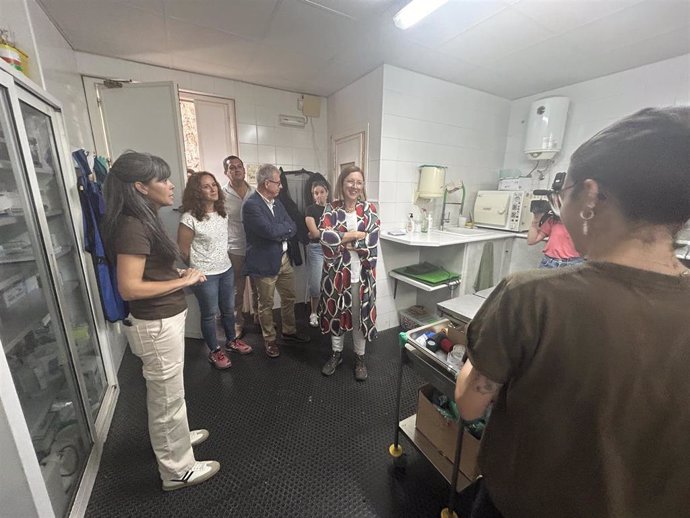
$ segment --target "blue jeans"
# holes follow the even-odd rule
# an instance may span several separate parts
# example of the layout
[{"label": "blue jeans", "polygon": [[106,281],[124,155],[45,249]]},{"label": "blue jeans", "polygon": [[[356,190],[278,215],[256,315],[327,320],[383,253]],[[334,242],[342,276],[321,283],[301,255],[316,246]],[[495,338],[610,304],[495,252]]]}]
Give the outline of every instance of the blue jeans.
[{"label": "blue jeans", "polygon": [[[308,276],[307,280],[309,289],[309,296],[313,298],[317,298],[320,296],[323,261],[323,250],[320,243],[309,243],[307,247],[307,267]],[[315,312],[315,308],[311,310]]]},{"label": "blue jeans", "polygon": [[206,276],[207,282],[191,287],[199,303],[201,318],[201,330],[204,340],[211,351],[218,349],[216,333],[216,314],[220,308],[221,318],[227,341],[235,341],[234,318],[234,271],[230,268],[224,272],[220,274]]},{"label": "blue jeans", "polygon": [[565,259],[558,259],[554,258],[544,255],[539,265],[539,268],[558,268],[570,266],[583,263],[584,259],[580,257],[571,258]]}]

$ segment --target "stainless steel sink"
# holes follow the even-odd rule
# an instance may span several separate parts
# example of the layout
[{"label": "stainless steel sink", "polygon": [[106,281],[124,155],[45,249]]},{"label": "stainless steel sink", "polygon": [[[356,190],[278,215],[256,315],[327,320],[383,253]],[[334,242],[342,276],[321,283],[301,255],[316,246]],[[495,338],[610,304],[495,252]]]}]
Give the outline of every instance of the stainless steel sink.
[{"label": "stainless steel sink", "polygon": [[476,236],[489,233],[491,232],[491,230],[475,228],[445,226],[443,232],[447,232],[460,235],[467,236]]}]

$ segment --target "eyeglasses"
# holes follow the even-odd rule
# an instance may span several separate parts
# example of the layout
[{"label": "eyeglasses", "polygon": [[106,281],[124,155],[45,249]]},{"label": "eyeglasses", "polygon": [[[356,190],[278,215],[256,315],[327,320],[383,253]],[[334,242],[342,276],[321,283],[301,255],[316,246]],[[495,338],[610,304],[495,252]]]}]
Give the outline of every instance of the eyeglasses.
[{"label": "eyeglasses", "polygon": [[280,185],[281,183],[281,181],[277,181],[269,179],[268,179],[265,181],[275,184]]},{"label": "eyeglasses", "polygon": [[563,193],[569,189],[573,188],[577,184],[573,182],[573,184],[557,191],[553,191],[548,195],[548,199],[551,209],[556,216],[560,217],[560,214],[563,203],[564,195]]},{"label": "eyeglasses", "polygon": [[351,181],[346,181],[345,184],[346,186],[351,187],[356,187],[360,188],[363,187],[364,183],[363,182]]}]

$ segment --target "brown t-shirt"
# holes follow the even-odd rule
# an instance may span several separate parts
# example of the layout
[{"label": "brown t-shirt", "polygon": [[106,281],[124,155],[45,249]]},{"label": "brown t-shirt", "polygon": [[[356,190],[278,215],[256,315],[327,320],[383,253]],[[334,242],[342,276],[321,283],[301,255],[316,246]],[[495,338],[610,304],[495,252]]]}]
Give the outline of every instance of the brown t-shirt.
[{"label": "brown t-shirt", "polygon": [[[125,215],[116,236],[114,250],[116,254],[143,255],[147,256],[143,275],[143,279],[147,281],[162,281],[178,279],[179,275],[174,265],[174,259],[168,259],[161,256],[156,249],[143,224],[138,219]],[[130,313],[136,318],[146,320],[154,320],[171,317],[181,312],[187,308],[184,292],[181,289],[167,295],[146,299],[129,301]]]},{"label": "brown t-shirt", "polygon": [[649,518],[690,516],[690,278],[669,276],[606,263],[590,263],[576,268],[524,272],[504,279],[478,312],[468,329],[468,354],[474,366],[488,378],[504,384],[496,400],[481,446],[480,464],[489,492],[505,518]]}]

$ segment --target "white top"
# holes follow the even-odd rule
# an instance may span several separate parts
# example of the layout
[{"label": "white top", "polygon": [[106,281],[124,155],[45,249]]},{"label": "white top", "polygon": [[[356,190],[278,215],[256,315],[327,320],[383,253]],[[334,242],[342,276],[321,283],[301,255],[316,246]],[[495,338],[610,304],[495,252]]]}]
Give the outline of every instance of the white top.
[{"label": "white top", "polygon": [[229,182],[223,189],[225,196],[225,208],[227,215],[228,236],[227,243],[227,249],[238,255],[245,255],[246,249],[246,239],[241,217],[241,211],[244,201],[253,193],[255,189],[247,183],[247,193],[242,199]]},{"label": "white top", "polygon": [[194,231],[194,238],[191,243],[190,258],[190,265],[207,275],[215,275],[225,272],[232,266],[227,252],[228,232],[228,225],[227,218],[223,218],[216,212],[208,213],[206,218],[202,221],[197,220],[190,212],[185,212],[181,217],[180,222]]},{"label": "white top", "polygon": [[[359,256],[356,251],[350,249],[351,261],[351,282],[353,283],[360,282],[361,272],[361,262]],[[357,215],[355,211],[348,213],[346,211],[346,219],[345,219],[348,232],[349,231],[357,231]]]}]

